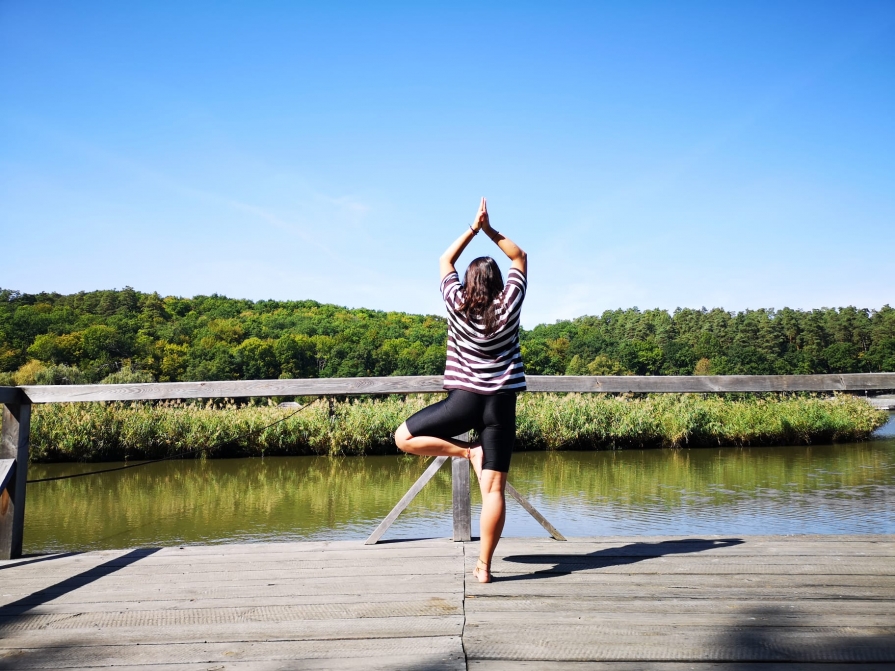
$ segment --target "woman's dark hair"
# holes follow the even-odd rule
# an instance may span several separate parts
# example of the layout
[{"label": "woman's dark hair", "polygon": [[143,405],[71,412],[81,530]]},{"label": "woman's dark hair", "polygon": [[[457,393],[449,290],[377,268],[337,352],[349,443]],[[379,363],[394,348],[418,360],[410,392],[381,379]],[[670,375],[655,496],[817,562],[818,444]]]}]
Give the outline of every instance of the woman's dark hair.
[{"label": "woman's dark hair", "polygon": [[480,257],[473,260],[469,265],[465,273],[463,286],[465,299],[459,309],[469,320],[478,319],[483,323],[486,335],[492,335],[498,320],[494,300],[504,290],[504,282],[498,264],[490,257]]}]

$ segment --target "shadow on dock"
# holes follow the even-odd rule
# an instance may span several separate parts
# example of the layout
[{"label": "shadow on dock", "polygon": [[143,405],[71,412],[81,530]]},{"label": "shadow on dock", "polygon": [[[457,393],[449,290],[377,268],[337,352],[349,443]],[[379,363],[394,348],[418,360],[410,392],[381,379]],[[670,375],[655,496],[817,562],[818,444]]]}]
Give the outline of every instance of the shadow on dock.
[{"label": "shadow on dock", "polygon": [[537,579],[561,575],[568,575],[579,571],[590,570],[637,563],[649,559],[675,554],[692,553],[735,546],[745,542],[739,538],[726,539],[692,539],[668,541],[662,541],[654,543],[639,542],[617,547],[604,549],[583,555],[562,554],[564,555],[539,554],[506,556],[503,561],[524,564],[544,564],[554,562],[554,567],[537,570],[531,573],[506,576],[494,576],[494,582],[502,582]]},{"label": "shadow on dock", "polygon": [[[156,552],[161,548],[145,548],[133,550],[124,555],[116,557],[98,566],[91,567],[79,574],[73,576],[21,598],[0,608],[0,623],[7,622],[12,618],[19,616],[38,606],[42,605],[122,569]],[[16,566],[34,562],[19,562]],[[58,558],[59,554],[52,557]],[[39,558],[33,561],[40,561]]]},{"label": "shadow on dock", "polygon": [[0,565],[0,570],[9,569],[18,567],[30,564],[61,559],[62,558],[74,556],[80,554],[79,552],[67,552],[63,553],[51,554],[46,555],[34,556],[30,558],[25,558],[21,561],[16,561]]},{"label": "shadow on dock", "polygon": [[[739,665],[744,662],[763,663],[803,663],[833,665],[830,669],[852,668],[856,664],[863,665],[856,668],[895,669],[895,633],[892,626],[883,626],[881,621],[875,625],[833,624],[826,618],[821,619],[800,611],[799,605],[792,605],[789,609],[768,605],[742,614],[743,624],[727,627],[707,649],[726,652],[725,659],[712,660]],[[863,667],[871,663],[874,667]],[[882,668],[876,664],[886,664]]]}]

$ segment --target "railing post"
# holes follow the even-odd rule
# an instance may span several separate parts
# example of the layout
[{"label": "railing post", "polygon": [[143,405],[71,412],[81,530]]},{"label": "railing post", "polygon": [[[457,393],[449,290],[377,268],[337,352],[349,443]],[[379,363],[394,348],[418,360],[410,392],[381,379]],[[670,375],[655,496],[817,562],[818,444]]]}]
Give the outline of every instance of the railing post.
[{"label": "railing post", "polygon": [[3,406],[2,423],[0,430],[0,459],[14,459],[13,471],[7,485],[0,494],[0,559],[13,559],[21,557],[23,544],[24,514],[29,445],[31,405],[30,400],[21,400],[24,395],[20,393],[20,401],[16,403],[8,403]]},{"label": "railing post", "polygon": [[[453,520],[453,541],[458,542],[471,540],[471,511],[470,488],[470,462],[463,458],[452,458],[452,498]],[[469,433],[457,437],[461,440],[469,441]]]}]

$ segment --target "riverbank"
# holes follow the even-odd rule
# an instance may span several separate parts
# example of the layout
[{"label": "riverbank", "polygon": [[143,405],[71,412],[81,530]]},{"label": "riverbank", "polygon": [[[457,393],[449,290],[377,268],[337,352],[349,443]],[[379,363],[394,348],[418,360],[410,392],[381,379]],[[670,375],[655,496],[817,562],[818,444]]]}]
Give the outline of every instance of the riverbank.
[{"label": "riverbank", "polygon": [[[410,415],[436,399],[432,394],[371,399],[356,399],[330,404],[321,398],[294,415],[295,409],[269,406],[173,403],[98,403],[37,405],[32,416],[31,457],[34,462],[91,461],[158,458],[188,452],[195,456],[216,457],[279,455],[356,455],[394,453],[393,431]],[[653,447],[809,444],[863,440],[888,421],[888,413],[875,409],[861,399],[842,394],[834,397],[763,395],[733,397],[674,394],[635,397],[577,394],[522,394],[518,402],[516,451],[570,449],[615,449]]]}]

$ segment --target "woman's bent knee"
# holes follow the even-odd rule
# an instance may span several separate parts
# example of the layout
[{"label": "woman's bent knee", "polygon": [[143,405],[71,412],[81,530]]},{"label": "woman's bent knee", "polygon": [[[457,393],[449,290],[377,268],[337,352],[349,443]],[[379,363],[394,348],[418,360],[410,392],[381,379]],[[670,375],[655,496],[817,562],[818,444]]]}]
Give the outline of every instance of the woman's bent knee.
[{"label": "woman's bent knee", "polygon": [[400,427],[395,432],[394,436],[397,447],[404,452],[409,452],[409,441],[412,436],[407,428],[406,423],[402,423]]}]

